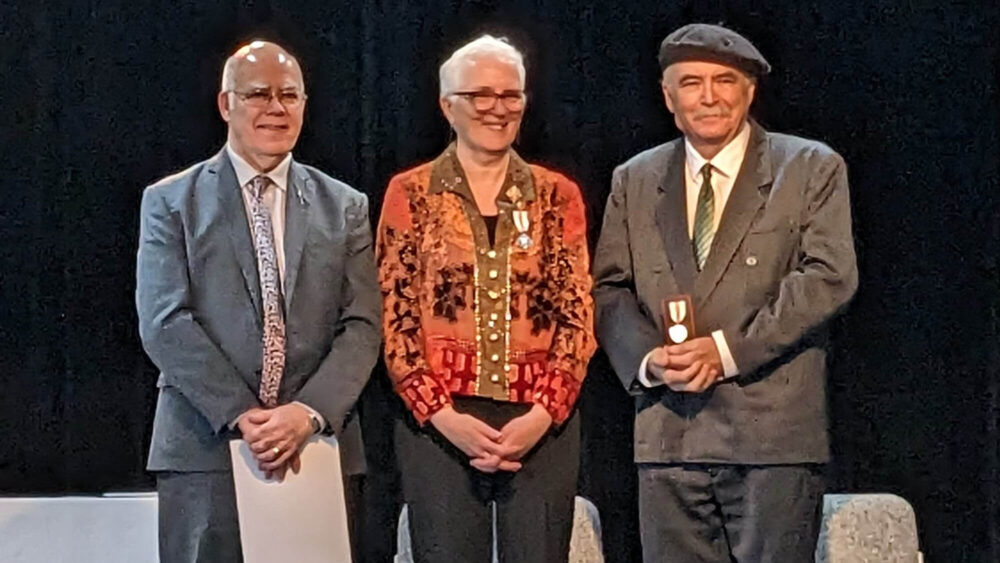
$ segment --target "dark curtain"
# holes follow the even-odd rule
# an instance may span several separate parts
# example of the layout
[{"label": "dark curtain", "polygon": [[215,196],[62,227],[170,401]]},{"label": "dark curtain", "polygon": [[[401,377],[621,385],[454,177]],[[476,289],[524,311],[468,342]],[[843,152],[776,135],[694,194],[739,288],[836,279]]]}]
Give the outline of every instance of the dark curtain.
[{"label": "dark curtain", "polygon": [[[306,126],[295,155],[356,186],[371,196],[374,221],[390,174],[435,156],[449,138],[437,108],[437,67],[453,49],[484,31],[506,36],[526,54],[530,108],[517,148],[527,159],[556,167],[580,182],[589,206],[592,244],[596,238],[613,167],[635,153],[678,135],[660,97],[655,52],[662,36],[690,21],[724,22],[751,37],[776,69],[759,87],[753,113],[766,128],[824,140],[846,157],[849,167],[862,286],[850,310],[836,321],[830,385],[834,452],[833,491],[899,493],[915,506],[924,550],[931,561],[1000,561],[997,303],[998,69],[996,4],[964,5],[933,2],[589,2],[528,0],[508,2],[37,2],[3,3],[0,14],[2,190],[0,194],[0,491],[4,494],[62,494],[150,488],[152,479],[143,471],[155,398],[155,374],[138,341],[133,301],[139,198],[144,185],[217,152],[226,132],[213,104],[223,60],[240,43],[256,37],[277,40],[301,58],[310,95]],[[638,561],[630,401],[599,354],[581,396],[585,444],[580,488],[601,510],[608,561]],[[372,471],[365,482],[365,527],[371,561],[391,553],[397,483],[389,430],[399,408],[380,370],[362,400]]]}]

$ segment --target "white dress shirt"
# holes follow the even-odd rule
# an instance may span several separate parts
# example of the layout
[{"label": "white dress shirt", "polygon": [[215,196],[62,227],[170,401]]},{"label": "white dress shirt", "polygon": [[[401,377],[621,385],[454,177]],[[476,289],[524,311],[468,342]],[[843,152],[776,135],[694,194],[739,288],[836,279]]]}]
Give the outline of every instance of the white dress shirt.
[{"label": "white dress shirt", "polygon": [[285,231],[285,211],[287,198],[288,178],[292,157],[290,153],[275,167],[267,173],[260,172],[255,169],[241,157],[227,144],[226,149],[240,185],[252,239],[254,235],[253,230],[252,207],[253,194],[250,182],[257,176],[263,174],[271,180],[272,184],[264,190],[263,202],[270,214],[272,225],[279,274],[284,294],[285,266],[284,235]]},{"label": "white dress shirt", "polygon": [[[238,154],[227,144],[226,149],[240,186],[250,230],[251,238],[254,238],[252,211],[253,192],[250,184],[254,177],[262,174],[267,176],[273,183],[264,190],[263,203],[270,213],[279,275],[282,286],[282,294],[286,293],[284,285],[285,281],[285,252],[284,245],[285,223],[285,213],[289,180],[289,174],[292,157],[291,152],[276,166],[268,172],[264,173],[257,170]],[[327,427],[324,418],[316,411],[303,403],[295,401],[318,419],[321,428]]]},{"label": "white dress shirt", "polygon": [[[714,196],[713,237],[720,225],[724,210],[735,181],[743,162],[750,138],[750,126],[745,122],[739,133],[714,157],[707,159],[698,152],[685,137],[685,187],[688,235],[693,238],[693,233],[698,197],[703,182],[702,169],[708,163],[712,168],[711,181]],[[711,333],[721,359],[725,378],[734,377],[740,373],[721,329]],[[649,380],[647,369],[650,352],[644,358],[640,365],[637,377],[640,383],[647,387],[653,387],[665,384],[660,380]]]}]

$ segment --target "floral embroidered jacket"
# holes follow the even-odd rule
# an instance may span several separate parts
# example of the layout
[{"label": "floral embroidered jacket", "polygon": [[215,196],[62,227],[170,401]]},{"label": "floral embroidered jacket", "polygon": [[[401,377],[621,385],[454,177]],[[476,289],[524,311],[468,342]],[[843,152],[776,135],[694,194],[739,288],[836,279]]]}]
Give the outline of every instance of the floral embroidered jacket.
[{"label": "floral embroidered jacket", "polygon": [[488,233],[452,145],[437,159],[393,177],[386,191],[378,230],[377,259],[383,302],[383,327],[387,368],[396,390],[421,425],[458,395],[543,405],[558,425],[568,419],[595,347],[584,206],[577,185],[561,174],[525,162],[512,152],[508,172],[497,200],[499,210],[494,247],[490,245]]}]

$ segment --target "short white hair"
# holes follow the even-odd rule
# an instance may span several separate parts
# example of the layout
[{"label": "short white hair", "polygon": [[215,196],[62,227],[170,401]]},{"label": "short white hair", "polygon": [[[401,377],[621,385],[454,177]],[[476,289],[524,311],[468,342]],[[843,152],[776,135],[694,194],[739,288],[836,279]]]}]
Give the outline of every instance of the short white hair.
[{"label": "short white hair", "polygon": [[486,34],[464,45],[455,51],[440,67],[439,72],[441,97],[452,94],[458,87],[462,72],[475,60],[492,58],[510,64],[516,68],[523,89],[526,75],[522,54],[504,38],[499,38]]}]

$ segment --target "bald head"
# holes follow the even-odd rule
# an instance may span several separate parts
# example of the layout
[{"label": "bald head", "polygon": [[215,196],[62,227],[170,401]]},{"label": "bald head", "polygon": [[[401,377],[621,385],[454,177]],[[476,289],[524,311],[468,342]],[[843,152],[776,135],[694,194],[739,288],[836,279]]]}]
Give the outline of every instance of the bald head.
[{"label": "bald head", "polygon": [[228,142],[232,149],[258,171],[265,172],[277,165],[293,149],[302,127],[306,97],[301,69],[296,59],[278,44],[262,41],[254,41],[237,50],[225,63],[221,88],[217,98],[220,115],[229,125]]},{"label": "bald head", "polygon": [[281,67],[298,77],[298,88],[304,89],[301,69],[296,58],[279,45],[272,42],[257,40],[241,47],[228,58],[225,63],[222,76],[221,90],[224,92],[236,90],[247,74],[254,74],[257,69],[268,67]]}]

